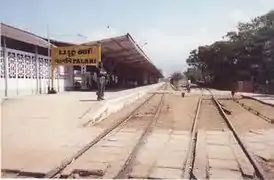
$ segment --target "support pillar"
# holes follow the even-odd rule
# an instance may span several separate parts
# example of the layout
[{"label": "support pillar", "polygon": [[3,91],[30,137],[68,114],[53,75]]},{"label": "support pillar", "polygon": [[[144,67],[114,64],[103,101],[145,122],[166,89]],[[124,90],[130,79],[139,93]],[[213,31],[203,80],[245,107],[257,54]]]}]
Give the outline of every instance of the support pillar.
[{"label": "support pillar", "polygon": [[82,65],[81,68],[81,89],[83,90],[87,90],[88,89],[87,86],[87,82],[86,84],[87,79],[86,76],[87,68],[86,70],[86,65]]},{"label": "support pillar", "polygon": [[38,52],[38,48],[36,45],[35,47],[35,60],[36,76],[36,94],[41,94],[41,81],[39,75],[40,77],[39,66]]},{"label": "support pillar", "polygon": [[144,72],[142,76],[143,84],[146,85],[148,84],[149,78],[148,74],[145,72]]},{"label": "support pillar", "polygon": [[73,80],[74,76],[74,67],[72,66],[64,66],[64,75],[65,75],[64,79],[65,77],[64,82],[64,86],[65,90],[73,88],[74,84],[74,78]]},{"label": "support pillar", "polygon": [[60,92],[60,72],[61,66],[57,66],[56,69],[56,76],[57,88],[57,92]]},{"label": "support pillar", "polygon": [[4,43],[3,41],[4,45],[3,52],[4,63],[4,67],[5,83],[5,97],[9,96],[8,95],[8,78],[9,74],[8,69],[8,55],[6,45],[6,40],[4,36]]}]

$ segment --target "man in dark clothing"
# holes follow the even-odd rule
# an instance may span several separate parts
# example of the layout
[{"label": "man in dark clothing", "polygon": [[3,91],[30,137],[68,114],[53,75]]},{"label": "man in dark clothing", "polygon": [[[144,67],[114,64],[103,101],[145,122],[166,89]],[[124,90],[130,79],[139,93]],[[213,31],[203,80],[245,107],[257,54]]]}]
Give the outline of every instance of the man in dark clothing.
[{"label": "man in dark clothing", "polygon": [[237,84],[238,86],[237,82],[233,82],[232,84],[231,91],[232,99],[234,99],[235,94],[237,91]]},{"label": "man in dark clothing", "polygon": [[101,62],[100,62],[97,69],[97,83],[98,87],[97,96],[97,100],[104,100],[104,95],[106,80],[107,73],[103,67],[103,63]]}]

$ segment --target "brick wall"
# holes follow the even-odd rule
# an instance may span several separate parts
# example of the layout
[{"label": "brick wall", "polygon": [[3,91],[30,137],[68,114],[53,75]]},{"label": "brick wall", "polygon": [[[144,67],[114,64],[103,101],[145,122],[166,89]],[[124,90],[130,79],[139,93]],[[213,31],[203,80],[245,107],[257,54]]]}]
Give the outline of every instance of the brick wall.
[{"label": "brick wall", "polygon": [[238,81],[238,91],[241,92],[253,92],[253,82],[251,81]]}]

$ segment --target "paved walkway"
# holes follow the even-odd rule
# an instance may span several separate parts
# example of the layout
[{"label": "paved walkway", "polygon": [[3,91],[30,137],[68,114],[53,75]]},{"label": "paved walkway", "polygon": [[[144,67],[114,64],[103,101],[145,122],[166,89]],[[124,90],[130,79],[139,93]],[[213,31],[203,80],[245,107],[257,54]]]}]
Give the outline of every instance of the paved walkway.
[{"label": "paved walkway", "polygon": [[82,123],[82,119],[90,112],[99,110],[103,106],[110,101],[127,95],[134,92],[152,88],[151,86],[142,87],[118,92],[109,92],[105,94],[106,101],[96,101],[96,94],[89,92],[67,92],[55,95],[46,95],[21,97],[5,100],[2,104],[2,169],[15,169],[24,171],[41,172],[46,172],[57,165],[66,158],[70,157],[99,134],[103,130],[93,127],[83,128]]}]

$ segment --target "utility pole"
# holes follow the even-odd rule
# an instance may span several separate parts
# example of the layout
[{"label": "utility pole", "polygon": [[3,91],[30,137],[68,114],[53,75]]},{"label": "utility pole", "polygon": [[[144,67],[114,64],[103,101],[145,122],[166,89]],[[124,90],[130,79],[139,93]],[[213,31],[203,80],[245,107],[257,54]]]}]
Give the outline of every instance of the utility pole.
[{"label": "utility pole", "polygon": [[[50,67],[52,68],[51,66],[52,62],[51,64],[50,51],[50,47],[51,49],[50,42],[50,36],[49,29],[49,25],[47,25],[47,35],[48,49],[48,58],[50,62]],[[48,87],[48,93],[49,93],[51,89],[50,88],[50,82],[51,84],[50,78],[49,78]],[[49,77],[50,77],[53,75],[49,74],[51,75]],[[51,73],[51,69],[50,72]],[[51,88],[53,88],[52,86]]]},{"label": "utility pole", "polygon": [[47,33],[48,49],[48,56],[50,63],[50,76],[48,86],[48,93],[52,94],[53,92],[55,95],[56,91],[54,89],[54,72],[55,66],[54,68],[53,64],[50,53],[51,53],[51,48],[50,33],[49,25],[47,25]]}]

